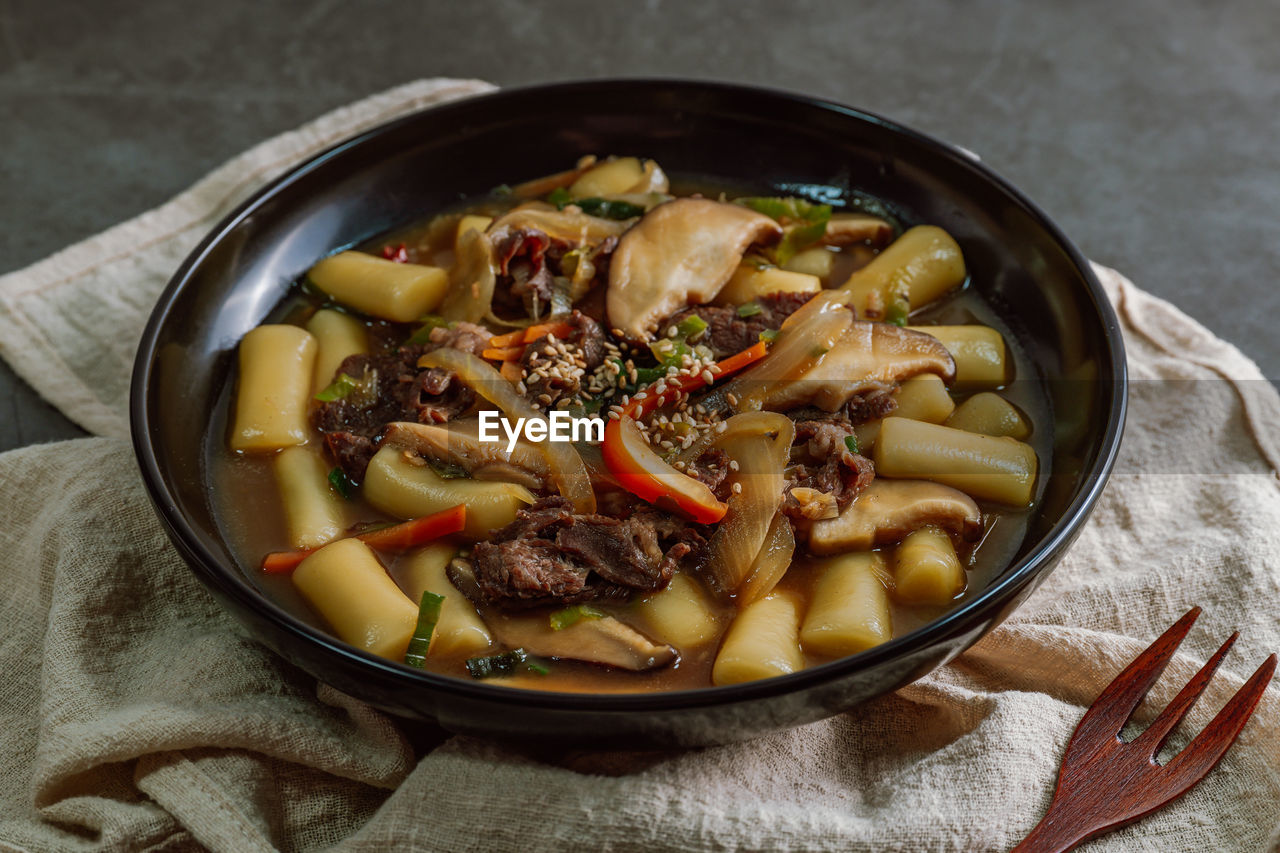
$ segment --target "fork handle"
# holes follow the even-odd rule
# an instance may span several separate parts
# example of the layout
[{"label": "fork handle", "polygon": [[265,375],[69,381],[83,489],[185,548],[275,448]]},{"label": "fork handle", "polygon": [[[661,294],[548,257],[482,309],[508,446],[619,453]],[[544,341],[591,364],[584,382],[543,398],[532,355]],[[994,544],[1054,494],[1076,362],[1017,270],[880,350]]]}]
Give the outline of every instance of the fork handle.
[{"label": "fork handle", "polygon": [[1042,819],[1031,831],[1010,853],[1062,853],[1072,849],[1096,830],[1091,827],[1070,820],[1070,815],[1057,814],[1052,806]]}]

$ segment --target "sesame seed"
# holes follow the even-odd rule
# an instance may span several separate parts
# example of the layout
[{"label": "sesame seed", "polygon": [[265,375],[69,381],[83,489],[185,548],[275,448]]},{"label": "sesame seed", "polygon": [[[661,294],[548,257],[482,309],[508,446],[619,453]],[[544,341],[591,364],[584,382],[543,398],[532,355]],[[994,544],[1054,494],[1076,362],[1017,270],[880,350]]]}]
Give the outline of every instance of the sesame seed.
[{"label": "sesame seed", "polygon": [[732,493],[736,495],[741,494],[743,489],[741,482],[735,482],[732,486]]},{"label": "sesame seed", "polygon": [[718,422],[715,426],[716,433],[723,433],[727,428],[727,424],[724,422]]},{"label": "sesame seed", "polygon": [[701,373],[701,378],[709,384],[714,381],[714,377],[712,373],[709,369],[704,369]]},{"label": "sesame seed", "polygon": [[730,460],[728,466],[730,470],[735,472],[739,470],[740,466],[737,460]]},{"label": "sesame seed", "polygon": [[739,401],[737,396],[729,392],[726,396],[728,403],[732,406],[737,406]]},{"label": "sesame seed", "polygon": [[667,332],[667,337],[672,338],[676,337],[678,333],[678,328],[674,325],[668,327]]}]

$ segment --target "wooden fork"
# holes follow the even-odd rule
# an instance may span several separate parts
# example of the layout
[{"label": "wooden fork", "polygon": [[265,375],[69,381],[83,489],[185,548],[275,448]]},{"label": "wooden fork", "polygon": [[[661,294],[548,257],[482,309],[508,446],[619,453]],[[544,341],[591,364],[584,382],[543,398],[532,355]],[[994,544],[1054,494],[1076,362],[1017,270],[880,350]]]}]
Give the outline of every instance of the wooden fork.
[{"label": "wooden fork", "polygon": [[1118,737],[1132,713],[1157,680],[1202,610],[1194,606],[1110,683],[1089,708],[1067,744],[1054,796],[1043,819],[1013,851],[1068,851],[1082,841],[1144,817],[1185,793],[1213,768],[1237,738],[1271,680],[1278,657],[1273,652],[1200,734],[1163,766],[1155,758],[1173,730],[1202,693],[1239,634],[1234,632],[1142,734],[1127,744]]}]

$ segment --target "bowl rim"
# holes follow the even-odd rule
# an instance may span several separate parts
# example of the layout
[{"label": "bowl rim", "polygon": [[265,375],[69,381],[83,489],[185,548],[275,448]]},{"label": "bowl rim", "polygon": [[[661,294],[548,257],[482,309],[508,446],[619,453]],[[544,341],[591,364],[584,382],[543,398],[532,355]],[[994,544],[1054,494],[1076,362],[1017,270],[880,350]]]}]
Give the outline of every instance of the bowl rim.
[{"label": "bowl rim", "polygon": [[[1087,258],[1040,207],[971,152],[880,115],[820,97],[778,89],[711,80],[641,77],[566,81],[505,88],[420,109],[352,135],[293,166],[258,189],[215,225],[180,264],[157,300],[139,341],[130,386],[131,437],[145,486],[159,516],[184,560],[203,582],[302,641],[376,672],[383,678],[468,699],[569,712],[598,713],[663,712],[747,702],[808,689],[925,649],[986,619],[1058,558],[1074,539],[1104,487],[1117,459],[1127,410],[1127,365],[1118,318]],[[1097,457],[1067,508],[1028,553],[1007,568],[971,599],[901,636],[873,648],[791,674],[741,684],[634,693],[576,693],[528,689],[459,678],[416,669],[367,653],[303,622],[250,585],[236,566],[225,566],[202,545],[180,510],[180,501],[164,480],[151,438],[147,393],[155,366],[158,338],[190,277],[216,245],[254,211],[327,163],[416,121],[425,114],[461,110],[526,96],[655,89],[726,96],[765,98],[841,115],[900,135],[997,187],[1057,243],[1083,278],[1086,293],[1100,321],[1110,368],[1110,403]]]}]

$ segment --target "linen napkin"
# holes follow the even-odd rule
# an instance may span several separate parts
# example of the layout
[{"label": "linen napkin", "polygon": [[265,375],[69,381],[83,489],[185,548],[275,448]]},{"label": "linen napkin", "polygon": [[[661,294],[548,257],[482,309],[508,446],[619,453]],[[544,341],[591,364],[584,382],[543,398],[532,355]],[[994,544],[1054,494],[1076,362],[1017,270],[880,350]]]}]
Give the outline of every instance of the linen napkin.
[{"label": "linen napkin", "polygon": [[[655,753],[522,751],[396,722],[300,672],[254,642],[214,602],[169,546],[148,504],[127,440],[127,381],[135,342],[164,281],[205,230],[261,181],[347,135],[406,111],[488,89],[475,80],[415,82],[335,112],[238,157],[170,203],[0,280],[0,354],[45,397],[97,437],[0,453],[0,498],[7,510],[0,532],[0,668],[0,848],[19,850],[368,850],[761,849],[1006,850],[1037,822],[1049,801],[1063,746],[1085,708],[1126,663],[1194,603],[1206,611],[1137,718],[1152,718],[1234,627],[1244,634],[1173,744],[1178,747],[1203,726],[1280,639],[1275,603],[1280,597],[1280,398],[1251,361],[1181,312],[1104,267],[1096,267],[1122,321],[1135,386],[1121,460],[1088,525],[1059,567],[1011,619],[951,664],[901,691],[829,720],[734,746]],[[1263,850],[1280,846],[1280,690],[1273,686],[1220,766],[1174,806],[1086,846],[1090,850]],[[441,744],[417,758],[407,737]]]}]

